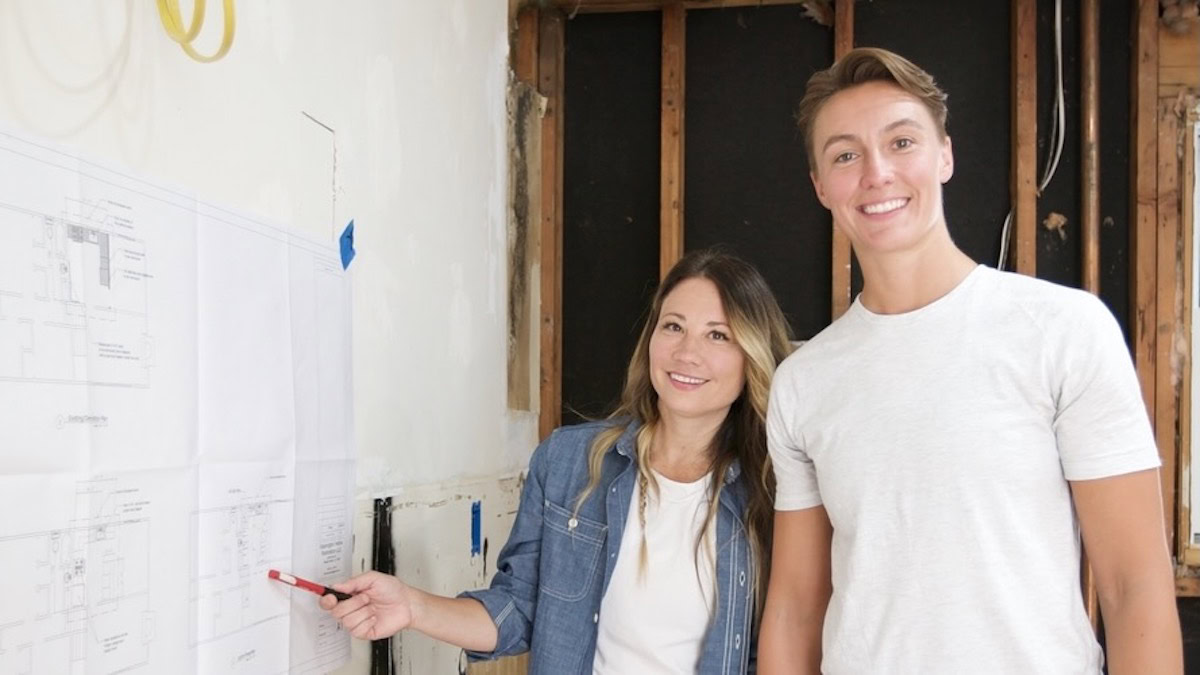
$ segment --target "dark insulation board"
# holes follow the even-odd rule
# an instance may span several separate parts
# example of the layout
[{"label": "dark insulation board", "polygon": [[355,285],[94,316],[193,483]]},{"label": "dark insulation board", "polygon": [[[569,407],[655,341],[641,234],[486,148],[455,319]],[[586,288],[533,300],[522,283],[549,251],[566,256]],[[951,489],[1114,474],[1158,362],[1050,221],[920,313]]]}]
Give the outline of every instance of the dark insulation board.
[{"label": "dark insulation board", "polygon": [[661,13],[657,12],[580,14],[566,22],[564,137],[563,297],[563,423],[577,422],[584,416],[603,416],[618,396],[645,311],[657,283],[659,259],[659,217]]},{"label": "dark insulation board", "polygon": [[830,323],[832,221],[828,212],[818,203],[809,179],[803,139],[795,123],[795,112],[810,74],[829,65],[833,51],[832,31],[806,18],[798,5],[689,11],[687,17],[685,177],[685,248],[691,249],[720,245],[757,265],[778,298],[797,337],[808,339]]}]

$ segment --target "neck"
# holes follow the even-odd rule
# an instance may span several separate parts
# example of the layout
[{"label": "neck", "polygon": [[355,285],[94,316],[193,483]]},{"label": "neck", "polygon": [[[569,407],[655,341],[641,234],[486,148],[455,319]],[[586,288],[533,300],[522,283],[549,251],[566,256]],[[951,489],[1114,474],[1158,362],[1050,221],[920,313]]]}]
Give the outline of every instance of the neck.
[{"label": "neck", "polygon": [[712,442],[726,416],[699,418],[681,418],[675,415],[663,413],[655,429],[650,452],[650,466],[668,478],[681,482],[690,482],[698,479],[708,472],[712,461],[711,448]]},{"label": "neck", "polygon": [[953,290],[977,265],[954,244],[944,224],[918,246],[908,250],[859,256],[864,282],[861,300],[864,307],[877,314],[899,314],[924,307]]}]

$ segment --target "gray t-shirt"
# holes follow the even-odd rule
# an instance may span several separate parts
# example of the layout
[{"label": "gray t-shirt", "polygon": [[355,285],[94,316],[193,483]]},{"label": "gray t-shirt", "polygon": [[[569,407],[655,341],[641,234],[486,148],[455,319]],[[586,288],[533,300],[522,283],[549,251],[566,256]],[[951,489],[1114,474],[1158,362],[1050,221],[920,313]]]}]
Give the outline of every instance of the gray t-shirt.
[{"label": "gray t-shirt", "polygon": [[769,445],[778,480],[777,510],[796,510],[824,504],[833,526],[832,559],[833,591],[824,626],[824,673],[1100,673],[1102,655],[1086,617],[1080,593],[1078,531],[1067,481],[1092,479],[1156,468],[1160,463],[1131,360],[1114,317],[1099,300],[1084,292],[979,266],[948,294],[919,310],[896,315],[875,315],[856,301],[847,313],[781,364],[772,386],[768,424]]}]

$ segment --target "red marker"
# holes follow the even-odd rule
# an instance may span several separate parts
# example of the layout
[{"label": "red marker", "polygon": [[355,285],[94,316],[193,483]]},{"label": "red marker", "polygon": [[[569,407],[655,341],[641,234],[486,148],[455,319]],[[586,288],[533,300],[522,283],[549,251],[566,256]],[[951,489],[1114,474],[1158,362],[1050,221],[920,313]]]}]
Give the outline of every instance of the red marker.
[{"label": "red marker", "polygon": [[286,584],[309,591],[321,596],[328,595],[332,595],[340,601],[351,599],[351,595],[310,581],[271,569],[268,573],[268,577]]}]

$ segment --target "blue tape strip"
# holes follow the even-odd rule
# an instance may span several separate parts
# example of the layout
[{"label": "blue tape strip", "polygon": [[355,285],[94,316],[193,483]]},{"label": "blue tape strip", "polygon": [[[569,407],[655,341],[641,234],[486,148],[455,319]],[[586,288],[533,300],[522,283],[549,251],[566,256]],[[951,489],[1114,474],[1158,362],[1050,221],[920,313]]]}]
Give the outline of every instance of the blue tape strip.
[{"label": "blue tape strip", "polygon": [[352,219],[344,230],[339,239],[341,259],[343,269],[347,269],[356,254],[354,247],[354,221]]},{"label": "blue tape strip", "polygon": [[481,551],[481,503],[478,501],[474,501],[471,507],[471,556],[478,555]]}]

